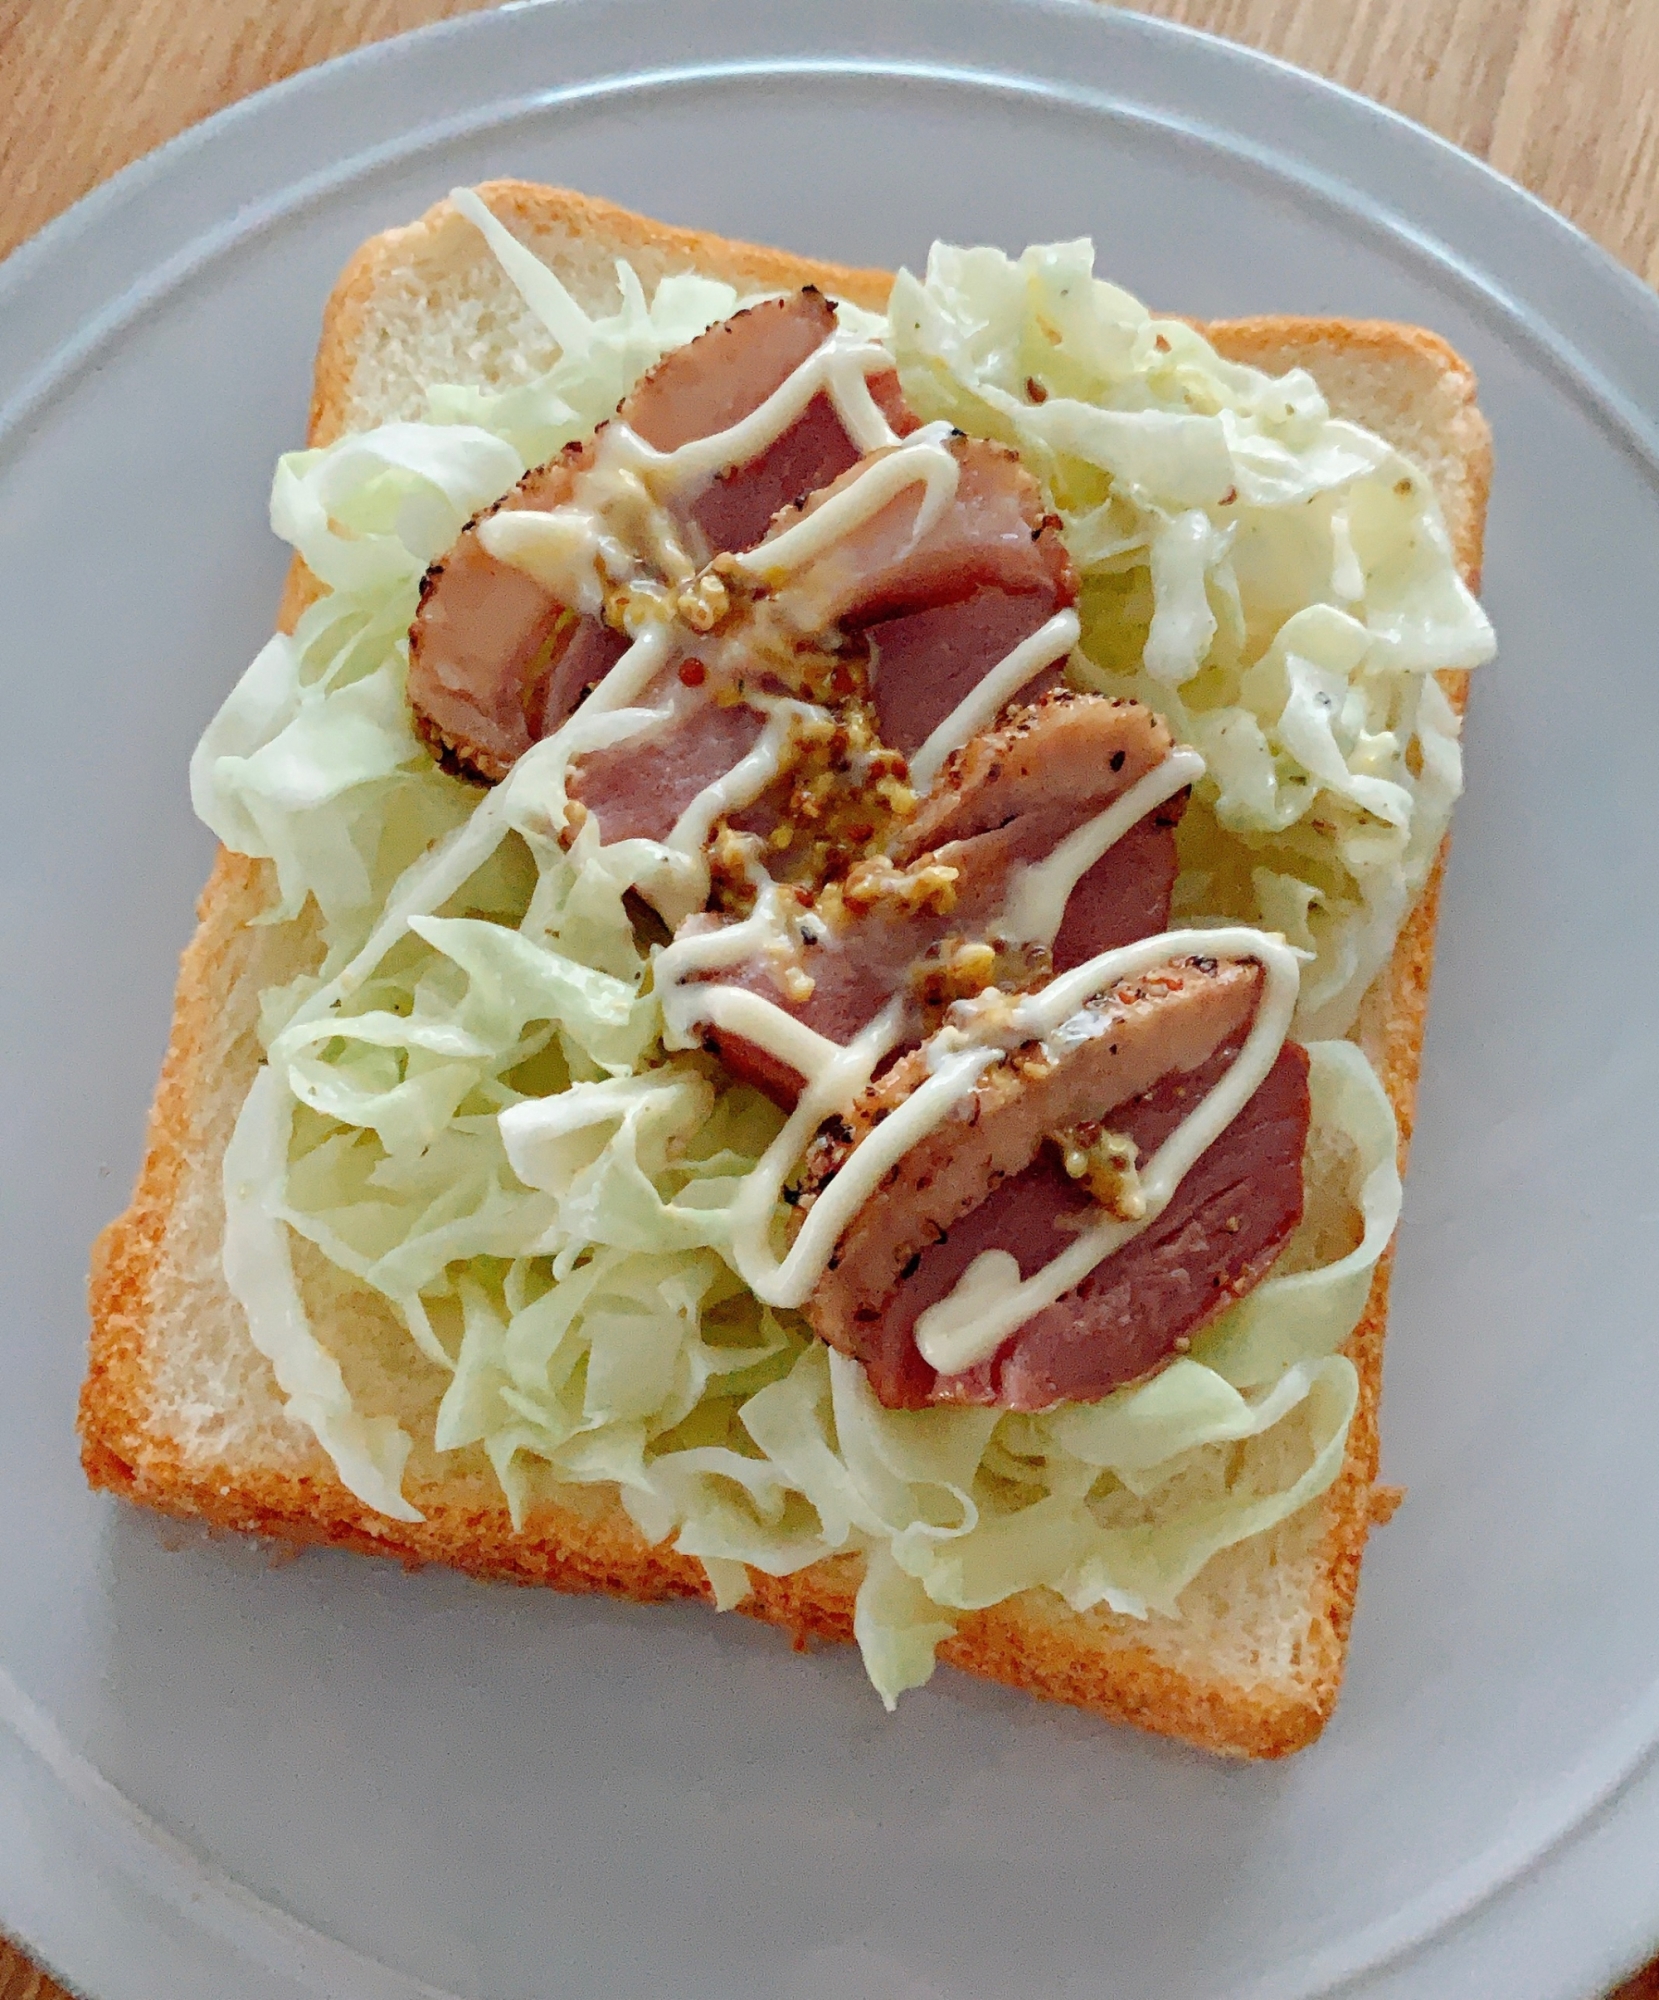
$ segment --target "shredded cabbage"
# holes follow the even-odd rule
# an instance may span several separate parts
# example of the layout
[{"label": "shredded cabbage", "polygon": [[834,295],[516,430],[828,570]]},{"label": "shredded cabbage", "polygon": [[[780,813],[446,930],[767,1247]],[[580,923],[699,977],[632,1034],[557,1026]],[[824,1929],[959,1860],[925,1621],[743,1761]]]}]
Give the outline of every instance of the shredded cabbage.
[{"label": "shredded cabbage", "polygon": [[1082,241],[1029,249],[1016,261],[997,250],[934,246],[924,280],[901,272],[890,299],[891,337],[906,395],[918,414],[1016,445],[1059,515],[1082,581],[1080,685],[1146,700],[1209,765],[1182,826],[1176,916],[1185,922],[1232,920],[1278,931],[1309,954],[1295,1029],[1303,1037],[1345,1034],[1431,867],[1462,784],[1457,718],[1433,673],[1477,666],[1495,649],[1490,624],[1460,578],[1430,479],[1378,437],[1333,416],[1312,377],[1300,368],[1278,378],[1222,360],[1192,326],[1151,316],[1136,300],[1093,276],[1093,246]]},{"label": "shredded cabbage", "polygon": [[[444,776],[412,735],[403,696],[407,631],[424,565],[531,464],[594,427],[659,355],[736,307],[729,287],[667,278],[650,301],[624,265],[617,312],[595,319],[472,202],[506,270],[562,348],[546,376],[505,392],[433,387],[427,422],[392,424],[280,462],[271,516],[327,592],[255,660],[204,736],[190,773],[196,810],[228,846],[272,862],[277,893],[265,921],[304,924],[320,962],[260,1001],[266,1058],[225,1159],[227,1278],[288,1402],[365,1505],[419,1520],[402,1484],[413,1441],[390,1414],[358,1409],[308,1313],[292,1247],[303,1237],[349,1282],[389,1302],[446,1383],[430,1445],[487,1455],[517,1523],[558,1486],[612,1487],[643,1534],[701,1560],[723,1608],[742,1602],[754,1571],[783,1576],[840,1551],[863,1557],[854,1632],[885,1701],[924,1680],[962,1613],[1044,1589],[1077,1611],[1177,1615],[1182,1591],[1215,1552],[1290,1516],[1336,1476],[1358,1387],[1343,1347],[1399,1212],[1393,1117],[1366,1059],[1346,1041],[1311,1045],[1310,1213],[1271,1276],[1158,1377],[1094,1404],[1033,1416],[974,1409],[884,1410],[860,1370],[748,1293],[729,1259],[731,1202],[780,1125],[775,1110],[704,1057],[665,1054],[650,962],[624,898],[663,858],[650,841],[599,847],[591,822],[567,852],[552,835],[558,778],[537,751],[488,794]],[[1307,376],[1274,380],[1220,362],[1196,335],[1091,279],[1086,245],[1026,253],[936,251],[925,284],[904,276],[894,294],[893,341],[916,403],[978,432],[1015,438],[1050,490],[1085,578],[1085,672],[1096,684],[1140,691],[1206,753],[1213,777],[1184,856],[1183,906],[1271,925],[1312,955],[1310,1017],[1344,1021],[1420,883],[1459,782],[1455,718],[1428,670],[1483,657],[1490,634],[1455,575],[1427,485],[1374,438],[1331,419]]]}]

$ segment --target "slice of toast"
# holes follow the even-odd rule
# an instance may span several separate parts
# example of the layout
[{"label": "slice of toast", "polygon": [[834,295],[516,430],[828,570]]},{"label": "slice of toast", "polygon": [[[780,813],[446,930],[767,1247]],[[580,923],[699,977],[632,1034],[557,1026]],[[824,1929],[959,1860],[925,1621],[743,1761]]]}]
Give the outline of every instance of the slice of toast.
[{"label": "slice of toast", "polygon": [[[700,1561],[644,1541],[609,1488],[561,1488],[516,1532],[482,1449],[439,1456],[428,1442],[446,1376],[419,1356],[391,1309],[341,1281],[304,1243],[295,1245],[309,1304],[361,1407],[392,1412],[415,1439],[404,1490],[426,1518],[411,1526],[376,1515],[345,1490],[312,1435],[291,1417],[222,1279],[220,1167],[226,1142],[261,1055],[254,1035],[258,992],[313,963],[318,949],[308,924],[248,927],[269,898],[266,865],[221,851],[199,907],[200,927],[182,962],[174,1022],[133,1205],[100,1236],[91,1273],[92,1355],[79,1411],[84,1465],[90,1482],[159,1509],[295,1543],[322,1542],[514,1580],[649,1600],[713,1596]],[[1389,1275],[1385,1257],[1350,1348],[1362,1390],[1341,1474],[1321,1499],[1272,1531],[1217,1555],[1182,1596],[1180,1618],[1077,1614],[1043,1590],[964,1617],[940,1656],[962,1669],[1237,1757],[1282,1756],[1316,1736],[1337,1700],[1365,1537],[1393,1497],[1376,1485],[1378,1404]],[[545,369],[555,352],[473,229],[445,202],[417,223],[373,239],[351,261],[326,309],[309,426],[312,443],[420,412],[429,381],[503,386]],[[1466,581],[1477,585],[1491,452],[1470,369],[1435,335],[1389,324],[1268,318],[1206,327],[1222,354],[1271,370],[1307,366],[1337,412],[1380,432],[1433,476]],[[668,272],[696,269],[750,291],[812,284],[879,309],[890,279],[660,225],[568,192],[503,181],[483,190],[491,206],[587,306],[613,307],[615,258],[627,257],[649,291]],[[1363,1009],[1359,1030],[1409,1140],[1435,930],[1438,868]],[[755,1572],[744,1611],[784,1627],[801,1647],[814,1638],[850,1640],[860,1557],[843,1555],[781,1580]],[[296,564],[281,611],[288,630],[316,588]]]}]

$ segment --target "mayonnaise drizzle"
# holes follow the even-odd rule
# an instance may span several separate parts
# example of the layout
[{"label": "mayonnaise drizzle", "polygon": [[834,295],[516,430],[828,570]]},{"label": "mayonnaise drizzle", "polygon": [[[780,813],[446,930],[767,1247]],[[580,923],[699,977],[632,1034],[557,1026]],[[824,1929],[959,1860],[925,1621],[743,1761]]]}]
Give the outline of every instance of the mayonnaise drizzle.
[{"label": "mayonnaise drizzle", "polygon": [[673,888],[656,887],[652,892],[656,908],[672,928],[706,903],[711,879],[705,850],[717,819],[748,806],[761,797],[780,772],[796,723],[810,724],[822,720],[827,712],[817,705],[794,699],[755,693],[748,705],[767,711],[767,721],[753,746],[718,779],[698,792],[676,822],[665,843],[675,878]]},{"label": "mayonnaise drizzle", "polygon": [[945,445],[950,427],[940,424],[927,427],[865,467],[861,474],[794,525],[733,559],[737,565],[761,581],[774,582],[818,559],[918,483],[924,487],[923,498],[910,531],[907,548],[915,548],[935,526],[956,494],[961,466]]},{"label": "mayonnaise drizzle", "polygon": [[[629,430],[634,461],[659,493],[680,492],[723,471],[753,461],[802,415],[819,391],[827,392],[848,434],[862,455],[899,442],[868,388],[868,375],[893,368],[893,358],[884,348],[837,328],[761,405],[726,430],[683,444],[670,453],[657,452]],[[602,435],[602,441],[627,427],[614,423]]]},{"label": "mayonnaise drizzle", "polygon": [[999,924],[1009,941],[1053,946],[1070,897],[1083,875],[1152,810],[1204,775],[1205,761],[1196,751],[1179,746],[1103,811],[1080,826],[1041,861],[1021,864],[1013,873]]},{"label": "mayonnaise drizzle", "polygon": [[758,458],[800,417],[817,394],[827,392],[844,428],[861,455],[901,443],[869,390],[868,376],[893,367],[887,350],[837,328],[763,403],[731,427],[665,452],[652,446],[619,418],[600,429],[591,464],[577,475],[572,500],[554,509],[508,509],[489,516],[478,528],[480,544],[496,559],[525,571],[576,609],[593,616],[603,609],[602,573],[613,585],[628,581],[641,557],[648,557],[671,583],[685,583],[696,571],[670,508],[720,473]]},{"label": "mayonnaise drizzle", "polygon": [[[757,458],[801,416],[816,395],[827,392],[848,435],[862,453],[883,453],[810,515],[736,560],[759,579],[773,581],[821,557],[916,485],[924,489],[908,539],[913,547],[934,527],[956,494],[961,466],[947,447],[951,427],[937,422],[899,440],[869,389],[869,376],[893,365],[885,348],[836,328],[759,407],[725,430],[662,453],[618,419],[603,428],[571,502],[550,510],[508,509],[480,523],[479,537],[488,554],[522,569],[589,616],[604,605],[603,581],[625,583],[645,555],[675,584],[694,573],[668,504],[724,471]],[[707,899],[708,871],[700,850],[716,820],[759,797],[781,769],[788,728],[768,728],[736,768],[697,794],[668,838],[664,860],[647,892],[667,921],[676,923]],[[1066,609],[1019,645],[936,726],[912,763],[912,780],[925,790],[948,755],[989,722],[1023,684],[1070,651],[1080,630],[1075,612]],[[638,710],[625,724],[593,734],[589,719],[631,708],[666,661],[665,642],[624,655],[555,738],[563,753],[543,760],[543,777],[563,786],[570,764],[587,751],[670,724],[676,711],[672,702]],[[629,612],[636,639],[662,630],[664,621],[648,601]],[[755,694],[750,706],[776,707]]]},{"label": "mayonnaise drizzle", "polygon": [[1035,676],[1068,656],[1081,634],[1077,613],[1069,608],[1058,612],[1005,656],[934,729],[910,760],[911,783],[918,793],[927,792],[949,755],[990,725],[1010,699]]},{"label": "mayonnaise drizzle", "polygon": [[[1040,862],[1022,863],[1013,871],[996,930],[1010,942],[1052,945],[1077,882],[1110,848],[1152,810],[1204,774],[1204,760],[1195,750],[1176,748],[1102,812],[1081,825]],[[710,973],[766,955],[794,955],[798,942],[781,917],[776,887],[766,880],[749,919],[675,940],[657,960],[656,982],[675,1047],[695,1044],[697,1023],[714,1023],[711,995],[726,990],[702,983]],[[795,1018],[758,995],[744,996],[766,1012],[751,1015],[743,1036],[775,1056],[784,1054],[773,1037]]]},{"label": "mayonnaise drizzle", "polygon": [[[784,1010],[745,990],[703,983],[700,976],[767,956],[794,954],[798,941],[784,912],[781,886],[765,876],[759,881],[754,909],[746,919],[675,939],[654,961],[654,982],[664,1017],[666,1047],[696,1047],[701,1024],[736,1025],[733,1019],[719,1020],[715,1011],[731,994],[765,1009],[767,1018],[754,1017],[744,1036],[788,1061],[780,1041],[802,1024]],[[813,1037],[822,1047],[814,1068],[821,1068],[838,1046],[821,1036]]]},{"label": "mayonnaise drizzle", "polygon": [[666,845],[688,858],[701,855],[717,818],[752,804],[776,777],[796,722],[811,723],[821,718],[825,712],[816,705],[798,700],[757,695],[751,705],[767,709],[767,720],[755,744],[722,777],[699,792],[672,828]]},{"label": "mayonnaise drizzle", "polygon": [[[957,1373],[992,1355],[1006,1337],[1157,1218],[1191,1165],[1236,1116],[1273,1065],[1297,1000],[1297,958],[1281,940],[1241,928],[1169,933],[1102,954],[1009,1009],[994,1041],[946,1032],[927,1044],[926,1079],[863,1138],[818,1196],[781,1260],[771,1244],[783,1187],[824,1118],[850,1108],[906,1031],[908,1000],[901,992],[843,1048],[753,991],[708,980],[708,974],[764,956],[794,955],[800,938],[776,884],[761,876],[750,918],[677,940],[656,957],[655,975],[669,1047],[694,1045],[703,1026],[740,1036],[798,1072],[805,1084],[794,1112],[743,1185],[730,1212],[733,1262],[756,1295],[771,1306],[800,1307],[822,1279],[835,1246],[888,1171],[967,1098],[1009,1045],[1091,1027],[1086,1001],[1174,956],[1252,957],[1267,973],[1263,995],[1239,1058],[1158,1150],[1140,1178],[1147,1209],[1138,1221],[1104,1218],[1026,1281],[1005,1251],[978,1257],[952,1293],[918,1318],[917,1347],[940,1373]],[[908,540],[915,547],[954,500],[961,470],[940,424],[898,440],[869,390],[869,375],[892,364],[885,349],[837,330],[754,411],[726,430],[661,453],[619,420],[603,428],[573,504],[541,512],[509,509],[482,524],[483,546],[590,613],[608,581],[626,583],[644,556],[675,585],[695,572],[671,508],[719,473],[757,458],[825,391],[859,452],[881,454],[807,516],[733,561],[766,584],[819,560],[918,484],[923,489]],[[637,641],[561,731],[528,753],[458,834],[408,875],[361,953],[299,1011],[284,1035],[309,1035],[401,935],[410,916],[451,896],[500,838],[500,821],[539,809],[556,825],[570,764],[581,754],[671,724],[680,707],[672,687],[653,705],[636,706],[672,656],[671,626],[647,604],[631,612]],[[1197,753],[1179,748],[1039,862],[1024,864],[1012,878],[999,928],[1016,942],[1052,943],[1076,882],[1117,840],[1205,769]],[[705,847],[716,820],[758,798],[777,775],[796,721],[825,713],[806,702],[750,694],[768,720],[752,749],[692,800],[669,835],[651,892],[672,924],[703,905],[709,885]],[[989,725],[1016,692],[1076,645],[1079,619],[1067,608],[1014,648],[930,734],[911,761],[913,783],[927,790],[951,753]]]},{"label": "mayonnaise drizzle", "polygon": [[[957,1051],[859,1145],[813,1207],[783,1260],[777,1258],[769,1240],[784,1183],[824,1118],[852,1104],[867,1085],[879,1061],[901,1039],[907,1004],[901,993],[844,1048],[825,1042],[829,1055],[805,1049],[807,1086],[784,1128],[748,1176],[730,1212],[732,1256],[741,1277],[766,1304],[790,1307],[803,1305],[823,1275],[837,1241],[888,1170],[939,1122],[1002,1054],[990,1046]],[[731,996],[737,989],[715,989]]]},{"label": "mayonnaise drizzle", "polygon": [[[1101,955],[1014,1007],[1012,1033],[1037,1038],[1062,1033],[1077,1008],[1112,986],[1175,957],[1205,956],[1254,959],[1264,967],[1264,990],[1245,1043],[1224,1076],[1164,1141],[1138,1178],[1146,1210],[1137,1220],[1104,1217],[1025,1281],[1008,1285],[1006,1268],[976,1273],[977,1258],[952,1293],[917,1317],[914,1339],[923,1358],[942,1375],[956,1374],[991,1357],[1012,1332],[1078,1285],[1098,1264],[1150,1226],[1165,1209],[1188,1170],[1239,1114],[1271,1069],[1288,1032],[1299,989],[1299,962],[1284,940],[1242,927],[1226,927],[1203,931],[1167,933]],[[1086,1017],[1079,1030],[1096,1031]]]},{"label": "mayonnaise drizzle", "polygon": [[820,1078],[843,1052],[842,1047],[792,1016],[783,1013],[761,995],[736,987],[714,986],[699,1013],[700,1022],[745,1039],[791,1067],[804,1078]]},{"label": "mayonnaise drizzle", "polygon": [[[1265,967],[1266,986],[1245,1044],[1226,1074],[1167,1139],[1139,1178],[1147,1209],[1134,1223],[1110,1219],[1090,1229],[1029,1280],[991,1300],[981,1293],[971,1319],[955,1313],[932,1323],[934,1351],[920,1344],[926,1312],[918,1322],[918,1345],[939,1372],[957,1372],[989,1354],[1026,1319],[1071,1289],[1101,1261],[1156,1219],[1191,1165],[1237,1115],[1271,1068],[1288,1030],[1299,985],[1298,958],[1280,939],[1242,927],[1164,933],[1100,955],[1015,1005],[995,1041],[954,1042],[942,1035],[928,1045],[928,1077],[863,1138],[816,1199],[786,1257],[778,1260],[769,1239],[782,1187],[824,1118],[849,1109],[904,1030],[905,998],[900,994],[844,1049],[810,1030],[755,993],[712,984],[675,987],[674,975],[693,963],[694,938],[670,947],[658,960],[659,982],[667,972],[664,1008],[679,1037],[690,1040],[693,1023],[709,1023],[738,1034],[792,1066],[807,1082],[785,1127],[752,1172],[731,1211],[733,1260],[748,1286],[768,1305],[794,1307],[804,1304],[823,1276],[833,1249],[888,1171],[950,1114],[1010,1046],[1060,1033],[1076,1018],[1079,1033],[1095,1032],[1095,1018],[1081,1013],[1087,1001],[1124,980],[1176,958],[1207,956],[1255,959]],[[749,956],[759,925],[729,961]],[[736,926],[708,937],[711,945],[747,927]]]},{"label": "mayonnaise drizzle", "polygon": [[497,560],[524,571],[565,604],[585,616],[598,617],[604,610],[604,593],[599,574],[603,544],[596,514],[589,508],[567,505],[546,511],[519,509],[490,514],[477,526],[478,543]]}]

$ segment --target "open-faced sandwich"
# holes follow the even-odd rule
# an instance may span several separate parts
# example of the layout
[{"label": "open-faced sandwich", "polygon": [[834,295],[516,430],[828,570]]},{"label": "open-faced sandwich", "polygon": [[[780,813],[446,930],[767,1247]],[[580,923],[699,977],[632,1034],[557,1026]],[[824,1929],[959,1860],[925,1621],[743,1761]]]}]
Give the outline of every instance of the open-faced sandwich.
[{"label": "open-faced sandwich", "polygon": [[1278,1755],[1315,1735],[1335,1701],[1375,1486],[1381,1338],[1466,672],[1492,651],[1476,587],[1489,452],[1469,370],[1433,335],[1376,323],[1162,320],[1093,275],[1090,245],[932,251],[924,277],[846,270],[666,228],[571,194],[499,182],[365,246],[328,308],[308,448],[279,465],[272,521],[298,552],[281,626],[209,726],[191,771],[197,809],[225,844],[200,910],[135,1203],[98,1246],[82,1445],[94,1483],[226,1526],[631,1597],[705,1596],[811,1637],[854,1638],[884,1699],[927,1680],[936,1659],[1237,1755]]}]

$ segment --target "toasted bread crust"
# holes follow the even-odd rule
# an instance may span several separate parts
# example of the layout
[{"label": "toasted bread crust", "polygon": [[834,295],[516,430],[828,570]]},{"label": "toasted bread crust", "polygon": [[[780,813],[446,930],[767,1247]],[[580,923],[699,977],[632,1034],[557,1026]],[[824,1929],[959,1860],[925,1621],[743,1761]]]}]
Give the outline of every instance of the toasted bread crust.
[{"label": "toasted bread crust", "polygon": [[[426,1519],[409,1525],[374,1514],[341,1487],[320,1447],[298,1450],[284,1466],[205,1461],[170,1434],[153,1409],[155,1297],[163,1243],[187,1158],[206,1143],[202,1106],[231,1063],[253,1074],[251,1019],[227,1021],[226,995],[247,980],[259,933],[246,924],[269,900],[266,865],[221,851],[199,906],[200,927],[181,964],[175,1017],[132,1206],[98,1238],[91,1274],[92,1354],[79,1408],[83,1466],[90,1482],[156,1509],[291,1543],[322,1543],[509,1580],[647,1601],[713,1597],[701,1562],[643,1539],[617,1502],[585,1494],[535,1507],[523,1532],[514,1532],[500,1494],[478,1477],[410,1480],[407,1491]],[[1367,1531],[1390,1503],[1374,1480],[1391,1255],[1379,1265],[1363,1317],[1347,1347],[1360,1375],[1360,1398],[1340,1476],[1317,1504],[1321,1550],[1294,1682],[1243,1679],[1172,1668],[1133,1622],[1102,1613],[1077,1617],[1040,1592],[964,1617],[940,1656],[967,1671],[1235,1757],[1280,1757],[1316,1737],[1337,1701]],[[1372,371],[1412,403],[1430,397],[1445,461],[1434,469],[1465,579],[1478,583],[1491,449],[1469,368],[1435,335],[1380,323],[1262,318],[1207,327],[1222,354],[1267,366],[1307,365],[1320,380]],[[599,201],[517,181],[484,189],[492,207],[527,237],[587,232],[615,250],[727,276],[747,288],[813,284],[879,309],[891,279],[656,224]],[[310,442],[324,444],[347,427],[353,366],[387,277],[470,251],[470,230],[445,202],[417,223],[373,239],[352,258],[327,305],[310,420]],[[1365,1008],[1361,1032],[1399,1119],[1402,1167],[1411,1135],[1445,850]],[[788,1579],[753,1573],[745,1612],[787,1630],[796,1646],[851,1639],[859,1558],[834,1557]],[[296,561],[278,622],[288,630],[318,589]],[[1444,677],[1461,711],[1465,676]]]}]

